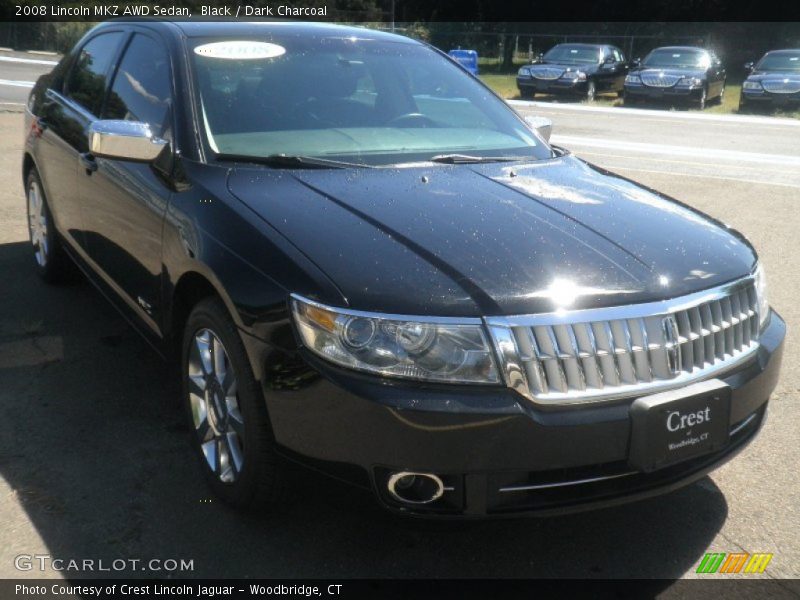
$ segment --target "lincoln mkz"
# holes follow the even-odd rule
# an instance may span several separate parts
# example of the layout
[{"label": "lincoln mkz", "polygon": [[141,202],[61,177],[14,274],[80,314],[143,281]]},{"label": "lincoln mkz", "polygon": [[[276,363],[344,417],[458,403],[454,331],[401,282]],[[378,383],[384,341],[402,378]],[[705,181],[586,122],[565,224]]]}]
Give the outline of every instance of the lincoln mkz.
[{"label": "lincoln mkz", "polygon": [[680,202],[584,162],[549,142],[547,123],[527,121],[445,54],[418,41],[366,29],[317,24],[108,21],[89,32],[32,91],[27,107],[23,169],[34,266],[48,283],[65,278],[74,262],[159,353],[177,364],[193,448],[211,488],[237,508],[281,503],[288,461],[300,462],[366,488],[388,509],[412,515],[473,517],[577,511],[660,494],[696,480],[731,457],[757,435],[778,377],[786,325],[768,305],[765,275],[754,249],[740,233]]}]

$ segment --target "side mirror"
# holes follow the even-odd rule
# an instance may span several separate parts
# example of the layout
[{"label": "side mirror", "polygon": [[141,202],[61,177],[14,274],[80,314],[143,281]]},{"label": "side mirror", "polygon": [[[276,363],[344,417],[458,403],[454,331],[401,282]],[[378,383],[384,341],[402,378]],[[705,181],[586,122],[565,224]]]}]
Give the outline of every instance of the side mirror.
[{"label": "side mirror", "polygon": [[609,56],[604,59],[604,64],[611,64],[615,63],[615,60],[613,56]]},{"label": "side mirror", "polygon": [[544,54],[543,53],[539,53],[536,58],[535,61],[535,63],[542,63],[544,58]]},{"label": "side mirror", "polygon": [[100,120],[94,122],[90,125],[88,134],[89,150],[92,155],[99,157],[140,162],[149,162],[154,161],[168,144],[166,140],[154,137],[148,124],[134,121],[116,120]]},{"label": "side mirror", "polygon": [[552,122],[550,119],[543,117],[531,116],[527,116],[523,118],[529,128],[537,132],[545,141],[549,141],[552,131]]},{"label": "side mirror", "polygon": [[754,63],[752,62],[748,62],[744,64],[744,69],[747,71],[752,71],[754,67]]}]

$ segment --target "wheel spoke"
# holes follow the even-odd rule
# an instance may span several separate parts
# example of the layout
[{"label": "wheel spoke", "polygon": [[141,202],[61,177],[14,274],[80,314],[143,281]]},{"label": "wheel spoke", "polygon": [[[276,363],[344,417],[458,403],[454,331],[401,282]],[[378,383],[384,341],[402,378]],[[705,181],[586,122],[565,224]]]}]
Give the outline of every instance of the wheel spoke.
[{"label": "wheel spoke", "polygon": [[238,436],[240,440],[244,440],[245,434],[245,429],[243,419],[237,407],[233,410],[229,405],[228,416],[229,432],[233,432]]},{"label": "wheel spoke", "polygon": [[238,474],[241,470],[243,462],[243,455],[240,446],[240,441],[235,433],[227,433],[227,447],[229,451],[230,463],[235,473]]},{"label": "wheel spoke", "polygon": [[197,350],[200,366],[204,374],[209,375],[213,373],[213,368],[211,360],[211,353],[209,341],[209,332],[205,330],[196,336],[195,337],[195,345]]},{"label": "wheel spoke", "polygon": [[189,398],[191,405],[192,416],[195,429],[199,427],[200,423],[207,420],[207,410],[205,401],[202,394],[191,393]]},{"label": "wheel spoke", "polygon": [[234,470],[232,467],[231,452],[227,437],[224,436],[219,438],[219,470],[217,471],[222,481],[227,482],[232,482],[235,478]]},{"label": "wheel spoke", "polygon": [[202,375],[195,374],[191,374],[188,376],[189,390],[190,394],[194,394],[198,396],[202,399],[205,393],[206,389],[206,384],[205,380]]},{"label": "wheel spoke", "polygon": [[218,472],[216,466],[218,464],[217,439],[213,439],[209,441],[201,444],[201,447],[204,455],[209,466],[215,473]]},{"label": "wheel spoke", "polygon": [[206,417],[204,417],[201,422],[197,425],[196,429],[198,437],[201,443],[207,442],[213,439],[213,433],[211,429],[210,425]]},{"label": "wheel spoke", "polygon": [[224,376],[220,383],[225,394],[226,398],[231,397],[235,397],[237,393],[237,383],[232,369],[228,365]]},{"label": "wheel spoke", "polygon": [[226,361],[227,357],[224,349],[217,337],[212,335],[212,358],[213,372],[218,381],[221,385],[226,375]]},{"label": "wheel spoke", "polygon": [[215,445],[215,455],[214,472],[221,476],[223,467],[223,453],[224,443],[222,438],[216,438],[212,441]]}]

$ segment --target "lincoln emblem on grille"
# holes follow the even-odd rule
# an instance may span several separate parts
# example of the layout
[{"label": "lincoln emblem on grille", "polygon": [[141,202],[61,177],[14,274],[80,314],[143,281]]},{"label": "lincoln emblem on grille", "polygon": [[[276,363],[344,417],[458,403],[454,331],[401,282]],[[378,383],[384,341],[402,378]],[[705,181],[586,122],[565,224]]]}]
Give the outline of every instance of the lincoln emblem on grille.
[{"label": "lincoln emblem on grille", "polygon": [[681,372],[681,349],[679,341],[679,332],[676,318],[671,315],[662,320],[662,325],[664,333],[664,346],[666,350],[667,361],[669,370],[672,376],[675,377]]}]

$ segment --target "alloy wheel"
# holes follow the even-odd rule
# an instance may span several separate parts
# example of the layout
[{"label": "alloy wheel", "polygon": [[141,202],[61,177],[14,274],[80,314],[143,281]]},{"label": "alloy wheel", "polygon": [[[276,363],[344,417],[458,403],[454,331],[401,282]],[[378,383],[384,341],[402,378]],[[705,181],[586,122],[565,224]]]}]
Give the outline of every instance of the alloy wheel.
[{"label": "alloy wheel", "polygon": [[594,101],[596,93],[596,86],[594,82],[590,80],[587,85],[586,99],[591,102]]},{"label": "alloy wheel", "polygon": [[194,334],[189,351],[187,376],[192,419],[199,444],[209,468],[223,483],[234,483],[242,472],[244,460],[245,426],[239,405],[236,378],[228,354],[218,336],[211,329],[203,328]]},{"label": "alloy wheel", "polygon": [[31,181],[28,190],[27,198],[28,200],[28,223],[31,242],[33,246],[36,260],[38,264],[42,267],[46,265],[49,257],[48,250],[48,222],[42,194],[39,185],[36,181]]}]

